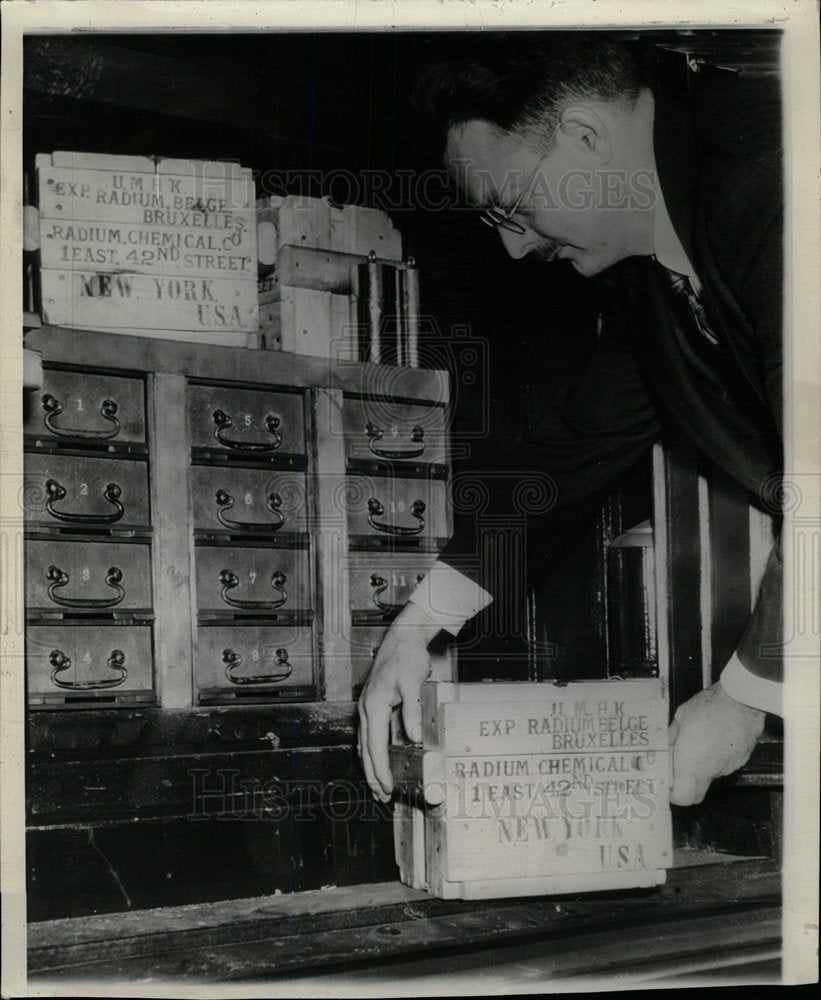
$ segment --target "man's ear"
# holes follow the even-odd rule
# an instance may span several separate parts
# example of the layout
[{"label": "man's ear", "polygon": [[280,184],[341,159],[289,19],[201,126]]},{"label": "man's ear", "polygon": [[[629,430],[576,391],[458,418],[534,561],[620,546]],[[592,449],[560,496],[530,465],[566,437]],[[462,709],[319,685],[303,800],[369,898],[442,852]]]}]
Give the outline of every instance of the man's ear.
[{"label": "man's ear", "polygon": [[566,106],[561,112],[559,126],[556,133],[558,143],[571,158],[578,159],[588,165],[592,163],[598,167],[606,165],[610,160],[613,154],[612,140],[607,123],[597,111],[588,104],[578,103]]}]

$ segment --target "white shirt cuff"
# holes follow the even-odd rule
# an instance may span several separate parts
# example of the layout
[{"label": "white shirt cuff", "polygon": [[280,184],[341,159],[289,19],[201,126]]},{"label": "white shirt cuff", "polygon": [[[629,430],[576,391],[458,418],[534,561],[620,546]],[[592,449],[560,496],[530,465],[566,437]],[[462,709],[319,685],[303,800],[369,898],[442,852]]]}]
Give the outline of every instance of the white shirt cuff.
[{"label": "white shirt cuff", "polygon": [[782,684],[753,674],[743,665],[734,653],[719,677],[721,686],[729,696],[745,705],[776,715],[782,715]]},{"label": "white shirt cuff", "polygon": [[455,636],[468,619],[472,617],[493,601],[493,597],[471,579],[444,563],[437,562],[415,589],[409,599],[429,616],[432,621]]}]

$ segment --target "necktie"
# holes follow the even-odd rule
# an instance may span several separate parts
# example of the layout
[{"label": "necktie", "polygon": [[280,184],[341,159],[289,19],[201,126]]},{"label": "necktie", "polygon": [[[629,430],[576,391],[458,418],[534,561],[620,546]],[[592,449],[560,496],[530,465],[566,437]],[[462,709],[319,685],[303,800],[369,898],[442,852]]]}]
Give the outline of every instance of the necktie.
[{"label": "necktie", "polygon": [[660,265],[665,273],[670,287],[674,295],[687,302],[689,310],[699,332],[703,338],[715,347],[719,346],[716,338],[711,329],[699,296],[693,288],[689,277]]}]

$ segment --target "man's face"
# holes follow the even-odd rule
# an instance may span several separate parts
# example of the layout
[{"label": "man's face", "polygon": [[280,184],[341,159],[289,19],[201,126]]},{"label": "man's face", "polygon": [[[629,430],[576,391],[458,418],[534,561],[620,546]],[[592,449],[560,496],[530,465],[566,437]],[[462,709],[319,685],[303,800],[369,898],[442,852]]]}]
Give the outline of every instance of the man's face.
[{"label": "man's face", "polygon": [[610,156],[604,164],[600,154],[577,139],[558,136],[551,139],[545,153],[524,137],[506,135],[484,121],[476,120],[451,128],[444,161],[450,173],[478,208],[495,207],[505,213],[522,197],[511,219],[525,230],[522,234],[499,228],[499,234],[508,253],[516,259],[532,253],[547,261],[567,260],[586,278],[639,251],[634,198],[625,197],[625,171],[619,171]]}]

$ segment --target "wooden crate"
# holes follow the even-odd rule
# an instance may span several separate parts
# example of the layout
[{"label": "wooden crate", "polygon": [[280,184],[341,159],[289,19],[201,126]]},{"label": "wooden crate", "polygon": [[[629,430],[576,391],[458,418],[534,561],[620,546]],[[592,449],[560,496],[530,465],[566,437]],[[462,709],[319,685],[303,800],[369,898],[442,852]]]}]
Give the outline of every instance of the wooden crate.
[{"label": "wooden crate", "polygon": [[231,163],[59,151],[36,156],[39,202],[42,309],[44,322],[68,327],[227,346],[252,346],[258,330],[256,212],[252,171]]},{"label": "wooden crate", "polygon": [[398,788],[394,822],[396,856],[402,881],[440,897],[466,899],[564,893],[650,886],[663,883],[673,857],[669,801],[670,761],[667,732],[667,706],[658,679],[551,684],[517,683],[454,684],[429,681],[422,688],[423,747],[391,746],[391,762]]},{"label": "wooden crate", "polygon": [[361,359],[356,302],[356,268],[373,251],[381,262],[402,260],[402,237],[385,212],[356,205],[335,206],[326,198],[265,196],[257,201],[257,233],[260,250],[258,292],[259,326],[263,348],[344,361]]}]

